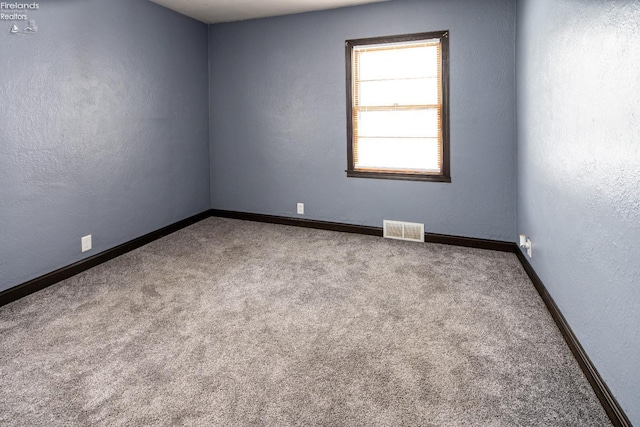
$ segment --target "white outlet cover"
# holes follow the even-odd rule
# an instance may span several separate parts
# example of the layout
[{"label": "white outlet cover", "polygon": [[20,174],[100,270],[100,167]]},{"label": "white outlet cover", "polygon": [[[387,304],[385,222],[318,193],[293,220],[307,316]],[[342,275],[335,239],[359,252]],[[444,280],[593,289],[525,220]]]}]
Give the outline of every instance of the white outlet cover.
[{"label": "white outlet cover", "polygon": [[524,234],[520,234],[519,237],[519,246],[521,247],[525,247],[527,239],[527,236]]},{"label": "white outlet cover", "polygon": [[92,235],[88,235],[81,238],[81,247],[83,253],[92,249]]},{"label": "white outlet cover", "polygon": [[297,213],[300,214],[304,214],[304,203],[297,203]]}]

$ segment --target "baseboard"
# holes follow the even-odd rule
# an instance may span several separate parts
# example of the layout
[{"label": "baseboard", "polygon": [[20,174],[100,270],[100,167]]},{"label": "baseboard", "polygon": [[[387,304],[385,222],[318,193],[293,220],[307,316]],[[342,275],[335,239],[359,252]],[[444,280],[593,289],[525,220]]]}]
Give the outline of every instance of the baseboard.
[{"label": "baseboard", "polygon": [[516,246],[516,254],[522,265],[544,302],[551,315],[578,363],[614,426],[631,427],[631,423],[606,384],[593,364],[575,335],[558,307],[541,280],[523,253]]},{"label": "baseboard", "polygon": [[[278,216],[223,210],[212,209],[175,223],[75,263],[6,290],[0,292],[0,307],[43,289],[140,247],[160,238],[212,216],[285,225],[377,236],[382,236],[382,227],[376,227]],[[507,242],[425,233],[425,240],[428,242],[495,250],[511,252],[515,251],[514,244]]]},{"label": "baseboard", "polygon": [[206,211],[142,236],[65,267],[6,290],[0,292],[0,307],[66,279],[149,243],[202,220],[211,216],[210,211]]},{"label": "baseboard", "polygon": [[234,211],[211,209],[211,216],[251,221],[293,226],[334,231],[361,234],[378,236],[382,236],[382,228],[375,227],[323,221],[307,219],[303,219],[280,216],[278,216]]},{"label": "baseboard", "polygon": [[516,249],[517,249],[512,242],[484,239],[464,237],[446,235],[430,233],[425,233],[425,242],[467,247],[514,253]]},{"label": "baseboard", "polygon": [[[632,427],[631,423],[584,350],[564,317],[533,268],[515,243],[510,242],[425,233],[426,242],[468,247],[515,253],[544,302],[551,315],[582,370],[610,419],[615,426]],[[382,236],[382,227],[361,226],[330,222],[242,212],[221,210],[214,210],[210,211],[212,216],[260,222],[279,224],[345,232]]]},{"label": "baseboard", "polygon": [[[384,235],[381,227],[365,226],[315,220],[269,215],[214,209],[210,211],[213,216],[252,221],[279,224],[326,230],[380,236]],[[425,233],[425,240],[426,242],[493,250],[508,252],[515,252],[516,248],[512,242],[472,238],[429,233]]]},{"label": "baseboard", "polygon": [[[251,221],[361,234],[377,236],[382,236],[382,228],[314,220],[223,210],[211,209],[140,237],[63,268],[4,291],[0,292],[0,307],[59,282],[179,230],[212,216]],[[425,242],[436,243],[516,253],[519,260],[537,290],[599,400],[614,425],[624,427],[632,427],[631,423],[586,353],[561,312],[534,269],[515,243],[501,241],[425,233]]]}]

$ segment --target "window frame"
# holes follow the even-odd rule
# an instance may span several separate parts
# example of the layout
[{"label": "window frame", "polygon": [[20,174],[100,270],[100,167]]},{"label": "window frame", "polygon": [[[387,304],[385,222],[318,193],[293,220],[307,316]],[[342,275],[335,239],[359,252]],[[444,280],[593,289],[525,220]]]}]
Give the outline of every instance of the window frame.
[{"label": "window frame", "polygon": [[[346,75],[347,109],[347,168],[346,173],[348,177],[386,179],[407,180],[451,183],[449,145],[450,147],[449,121],[449,30],[438,31],[348,40],[345,43]],[[442,95],[441,118],[442,156],[442,165],[440,173],[416,173],[364,170],[355,169],[353,123],[353,55],[354,47],[366,45],[385,44],[419,41],[426,39],[439,39],[441,47],[441,73],[442,79],[441,83]]]}]

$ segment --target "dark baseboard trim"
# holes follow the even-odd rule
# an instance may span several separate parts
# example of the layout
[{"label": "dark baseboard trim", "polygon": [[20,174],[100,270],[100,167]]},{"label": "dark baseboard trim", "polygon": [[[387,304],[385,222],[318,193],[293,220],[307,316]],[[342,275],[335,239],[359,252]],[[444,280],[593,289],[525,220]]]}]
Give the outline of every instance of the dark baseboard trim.
[{"label": "dark baseboard trim", "polygon": [[65,267],[6,290],[0,292],[0,307],[22,298],[89,269],[154,241],[211,216],[210,211],[206,211],[175,223],[92,256]]},{"label": "dark baseboard trim", "polygon": [[516,254],[522,265],[541,297],[560,331],[586,377],[614,426],[627,427],[632,427],[630,421],[593,364],[582,346],[573,332],[565,318],[534,269],[520,249],[514,244],[516,250]]},{"label": "dark baseboard trim", "polygon": [[[614,426],[627,427],[632,427],[631,423],[584,350],[564,317],[533,268],[516,244],[517,243],[437,234],[425,233],[425,242],[484,249],[515,253],[546,306],[583,372]],[[242,212],[221,210],[215,210],[211,210],[211,216],[303,227],[378,236],[382,236],[382,227],[361,226],[330,222]]]},{"label": "dark baseboard trim", "polygon": [[[210,214],[213,216],[244,220],[302,227],[335,231],[379,236],[383,235],[382,227],[365,226],[315,220],[269,215],[213,209]],[[509,242],[436,234],[425,233],[425,242],[494,250],[508,252],[515,252],[516,249],[513,243]]]},{"label": "dark baseboard trim", "polygon": [[[4,291],[0,292],[0,307],[59,282],[177,231],[212,216],[251,221],[361,234],[377,236],[382,236],[382,228],[314,220],[223,210],[211,209],[137,238],[78,262]],[[532,266],[515,243],[438,234],[424,233],[426,242],[468,247],[515,253],[534,286],[537,290],[599,400],[613,424],[622,427],[632,427],[630,421],[591,361],[556,304]]]},{"label": "dark baseboard trim", "polygon": [[512,242],[501,241],[484,239],[464,237],[446,235],[429,233],[425,233],[425,242],[443,244],[466,247],[514,253],[516,248]]},{"label": "dark baseboard trim", "polygon": [[211,216],[251,221],[293,226],[334,231],[361,234],[377,236],[382,236],[382,228],[375,227],[323,221],[287,217],[224,210],[212,209]]}]

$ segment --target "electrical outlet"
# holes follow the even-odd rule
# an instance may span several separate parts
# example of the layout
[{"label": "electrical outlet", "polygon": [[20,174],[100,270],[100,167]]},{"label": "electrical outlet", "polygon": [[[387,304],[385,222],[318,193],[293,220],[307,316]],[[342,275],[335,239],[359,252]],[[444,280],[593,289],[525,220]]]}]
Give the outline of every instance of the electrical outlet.
[{"label": "electrical outlet", "polygon": [[531,259],[532,255],[532,244],[530,239],[524,234],[520,234],[519,237],[519,245],[522,249],[526,249],[527,254]]},{"label": "electrical outlet", "polygon": [[86,252],[92,249],[92,235],[88,235],[81,238],[81,246],[82,252]]},{"label": "electrical outlet", "polygon": [[304,203],[297,203],[297,214],[304,214]]},{"label": "electrical outlet", "polygon": [[527,236],[524,234],[520,234],[519,237],[519,246],[522,248],[526,247]]}]

